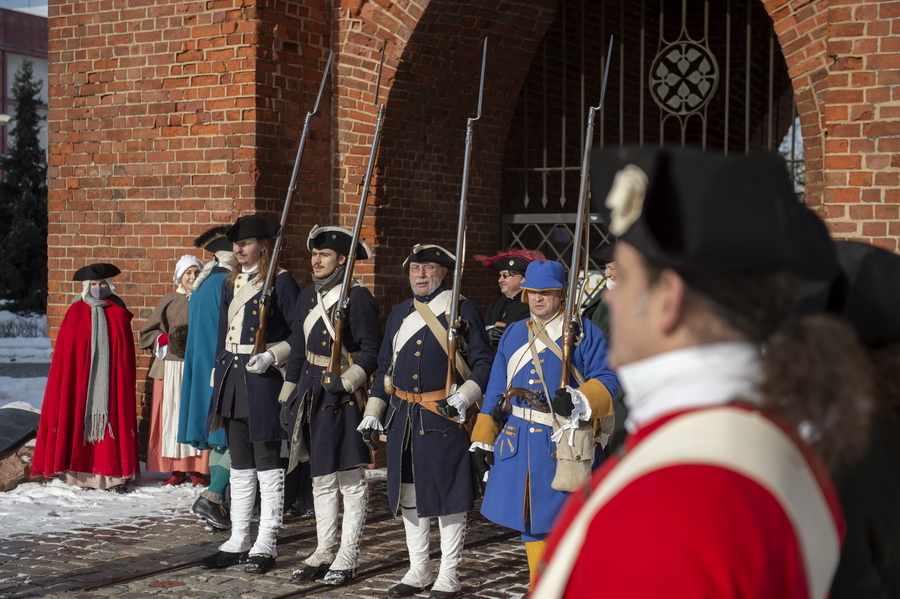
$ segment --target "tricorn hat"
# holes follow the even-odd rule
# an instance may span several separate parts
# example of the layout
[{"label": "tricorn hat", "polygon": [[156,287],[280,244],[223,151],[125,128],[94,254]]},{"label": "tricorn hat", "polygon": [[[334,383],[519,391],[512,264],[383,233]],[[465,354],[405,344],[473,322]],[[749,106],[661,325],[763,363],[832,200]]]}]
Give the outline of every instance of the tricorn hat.
[{"label": "tricorn hat", "polygon": [[198,248],[206,250],[212,253],[220,251],[232,251],[232,243],[228,240],[227,235],[230,225],[221,225],[210,228],[194,240],[194,246]]},{"label": "tricorn hat", "polygon": [[280,229],[279,223],[261,216],[254,214],[239,217],[236,221],[229,229],[226,235],[229,241],[234,242],[250,238],[257,238],[262,239],[275,237],[278,233]]},{"label": "tricorn hat", "polygon": [[[345,256],[349,256],[353,233],[351,231],[337,226],[328,226],[322,227],[314,226],[309,234],[307,242],[307,249],[311,250],[316,249],[331,249]],[[354,259],[359,260],[372,258],[372,252],[368,245],[360,238],[357,244],[357,250]]]},{"label": "tricorn hat", "polygon": [[121,273],[120,269],[114,265],[106,263],[95,263],[82,267],[76,271],[73,276],[73,281],[82,281],[99,280],[111,278]]},{"label": "tricorn hat", "polygon": [[834,247],[824,223],[798,199],[783,157],[774,152],[762,152],[744,156],[725,156],[688,148],[668,148],[607,150],[594,153],[592,178],[592,197],[605,205],[592,208],[607,215],[611,233],[662,265],[694,272],[726,272],[757,270],[789,270],[812,280],[830,280],[839,272]]},{"label": "tricorn hat", "polygon": [[858,336],[863,344],[870,345],[900,340],[900,256],[887,250],[859,242],[837,241],[835,245],[843,273],[834,285],[830,302],[833,308],[856,329]]},{"label": "tricorn hat", "polygon": [[485,266],[489,267],[498,271],[508,270],[512,270],[524,272],[532,261],[539,260],[545,260],[546,258],[542,252],[534,250],[514,249],[510,248],[509,250],[498,252],[495,256],[478,255],[474,255],[473,258],[479,261]]},{"label": "tricorn hat", "polygon": [[614,261],[614,253],[616,242],[614,241],[609,243],[605,243],[599,246],[591,252],[590,257],[596,263],[605,265]]},{"label": "tricorn hat", "polygon": [[456,258],[453,254],[440,246],[433,244],[417,244],[412,249],[410,254],[402,265],[405,270],[411,262],[434,262],[451,270],[455,268]]}]

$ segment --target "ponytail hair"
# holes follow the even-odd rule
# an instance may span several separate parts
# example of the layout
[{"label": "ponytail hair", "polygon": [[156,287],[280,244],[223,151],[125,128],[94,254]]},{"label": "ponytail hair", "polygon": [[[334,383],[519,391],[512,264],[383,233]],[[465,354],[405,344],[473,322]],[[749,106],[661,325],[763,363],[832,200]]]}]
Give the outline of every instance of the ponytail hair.
[{"label": "ponytail hair", "polygon": [[[851,326],[837,317],[823,314],[801,317],[782,327],[772,336],[763,353],[764,380],[760,386],[762,410],[793,425],[803,439],[815,449],[833,477],[840,477],[845,466],[859,458],[866,449],[871,412],[874,380],[872,365]],[[899,358],[894,366],[900,366]]]}]

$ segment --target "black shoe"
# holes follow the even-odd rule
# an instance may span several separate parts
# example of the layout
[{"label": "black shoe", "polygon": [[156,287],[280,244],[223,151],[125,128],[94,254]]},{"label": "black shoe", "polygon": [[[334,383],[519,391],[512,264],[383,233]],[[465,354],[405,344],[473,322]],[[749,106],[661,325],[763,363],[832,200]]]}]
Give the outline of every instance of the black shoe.
[{"label": "black shoe", "polygon": [[275,557],[270,555],[260,554],[248,556],[247,564],[244,569],[245,572],[257,574],[264,574],[271,570],[275,563]]},{"label": "black shoe", "polygon": [[225,568],[247,562],[248,558],[248,552],[235,553],[231,552],[217,551],[216,553],[202,559],[200,563],[201,567],[208,569],[218,569]]},{"label": "black shoe", "polygon": [[336,585],[334,586],[348,584],[357,578],[357,569],[349,569],[347,570],[329,570],[323,580],[323,584]]},{"label": "black shoe", "polygon": [[457,591],[451,591],[453,592],[446,591],[442,591],[432,590],[429,596],[429,599],[456,599],[460,593]]},{"label": "black shoe", "polygon": [[399,583],[388,590],[388,597],[408,597],[416,594],[428,587],[414,587],[403,583]]},{"label": "black shoe", "polygon": [[301,581],[312,581],[322,579],[329,571],[330,564],[324,564],[317,566],[312,566],[304,564],[301,568],[293,571],[292,576],[292,580]]},{"label": "black shoe", "polygon": [[128,492],[126,484],[122,483],[108,488],[107,491],[118,494],[127,494]]},{"label": "black shoe", "polygon": [[200,495],[191,508],[191,513],[205,520],[213,530],[221,531],[230,530],[231,526],[230,518],[227,510],[223,504],[218,504]]}]

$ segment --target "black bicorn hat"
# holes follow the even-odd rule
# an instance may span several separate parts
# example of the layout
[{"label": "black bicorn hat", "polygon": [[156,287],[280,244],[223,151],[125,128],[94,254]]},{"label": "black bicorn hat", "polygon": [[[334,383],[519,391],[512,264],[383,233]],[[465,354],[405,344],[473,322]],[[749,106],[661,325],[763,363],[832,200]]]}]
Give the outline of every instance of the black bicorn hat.
[{"label": "black bicorn hat", "polygon": [[230,225],[222,225],[210,228],[199,236],[194,241],[194,246],[201,249],[214,253],[221,251],[232,251],[233,247],[232,242],[228,240],[227,235]]},{"label": "black bicorn hat", "polygon": [[535,250],[511,249],[499,252],[493,256],[479,255],[474,255],[473,258],[479,261],[484,265],[498,271],[510,270],[517,271],[524,273],[530,263],[536,260],[547,260],[542,252]]},{"label": "black bicorn hat", "polygon": [[408,268],[411,262],[433,262],[452,270],[456,267],[456,257],[451,253],[440,246],[433,244],[417,244],[412,249],[410,254],[402,265],[404,269]]},{"label": "black bicorn hat", "polygon": [[233,225],[228,230],[226,235],[228,240],[232,242],[236,242],[244,239],[253,238],[263,239],[276,237],[280,229],[280,224],[274,221],[256,214],[240,216]]},{"label": "black bicorn hat", "polygon": [[811,280],[831,281],[839,271],[833,243],[822,220],[798,200],[784,159],[775,152],[760,152],[745,156],[725,156],[690,148],[663,148],[648,149],[619,149],[596,152],[592,161],[592,201],[594,210],[606,216],[611,233],[662,265],[694,272],[728,272],[758,270],[789,270]]},{"label": "black bicorn hat", "polygon": [[[314,249],[331,249],[345,256],[349,256],[353,235],[351,231],[337,226],[328,226],[322,227],[314,226],[309,234],[307,242],[307,249],[311,251]],[[372,257],[372,252],[369,246],[360,238],[357,244],[357,249],[354,259],[359,260],[368,259]]]},{"label": "black bicorn hat", "polygon": [[593,250],[590,255],[590,258],[597,263],[605,265],[614,261],[614,253],[616,242],[615,241],[608,243],[604,243]]},{"label": "black bicorn hat", "polygon": [[836,241],[835,245],[842,272],[832,288],[829,304],[831,311],[838,313],[854,327],[861,342],[866,345],[873,345],[900,340],[900,255],[868,244],[848,241]]},{"label": "black bicorn hat", "polygon": [[101,280],[111,278],[121,273],[120,269],[114,265],[106,263],[94,263],[83,267],[77,270],[73,276],[73,281],[80,281]]}]

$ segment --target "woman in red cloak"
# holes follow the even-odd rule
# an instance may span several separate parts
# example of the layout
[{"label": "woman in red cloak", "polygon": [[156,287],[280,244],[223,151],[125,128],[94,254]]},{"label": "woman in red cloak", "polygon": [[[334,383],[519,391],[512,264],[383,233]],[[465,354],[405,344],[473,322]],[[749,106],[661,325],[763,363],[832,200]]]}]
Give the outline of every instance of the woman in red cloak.
[{"label": "woman in red cloak", "polygon": [[130,323],[133,316],[115,293],[115,285],[111,279],[121,271],[112,264],[97,263],[83,267],[75,273],[73,280],[83,282],[83,290],[74,299],[64,318],[57,338],[44,397],[32,468],[32,476],[52,476],[57,475],[68,484],[125,493],[127,482],[139,475],[135,382],[136,375],[134,341]]}]

